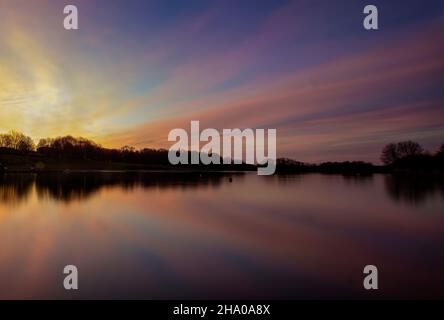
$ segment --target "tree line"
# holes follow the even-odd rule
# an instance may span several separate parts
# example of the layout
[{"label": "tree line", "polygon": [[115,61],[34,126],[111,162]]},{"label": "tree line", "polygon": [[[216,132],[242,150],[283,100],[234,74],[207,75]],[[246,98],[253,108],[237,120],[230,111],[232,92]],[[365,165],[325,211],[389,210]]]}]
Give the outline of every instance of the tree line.
[{"label": "tree line", "polygon": [[0,134],[0,148],[14,150],[23,153],[27,153],[36,152],[41,155],[53,158],[60,159],[91,160],[113,162],[126,162],[152,164],[168,165],[168,151],[164,149],[156,149],[144,148],[137,151],[134,147],[126,146],[119,149],[105,148],[90,139],[80,137],[66,136],[54,138],[41,138],[37,144],[29,137],[19,132],[11,131],[5,134]]},{"label": "tree line", "polygon": [[[168,150],[164,149],[153,149],[149,148],[137,149],[131,146],[125,146],[118,149],[114,148],[106,148],[95,142],[89,139],[81,137],[65,136],[53,138],[41,138],[37,144],[29,137],[21,133],[15,131],[11,131],[5,134],[0,134],[0,152],[18,152],[24,155],[37,154],[49,158],[61,160],[88,161],[95,161],[109,163],[125,163],[156,167],[161,166],[171,166],[168,157]],[[232,164],[212,165],[206,166],[202,164],[197,166],[199,170],[211,169],[214,170],[254,170],[255,166],[245,164],[237,165]],[[196,165],[180,165],[185,168],[191,167],[196,168]],[[191,151],[187,156],[191,158]]]},{"label": "tree line", "polygon": [[387,144],[382,150],[380,159],[387,167],[402,170],[444,170],[444,142],[436,152],[431,152],[424,149],[419,143],[410,140],[396,143]]},{"label": "tree line", "polygon": [[[16,131],[0,134],[0,147],[3,151],[12,150],[26,154],[35,152],[41,155],[53,158],[60,159],[94,160],[96,161],[138,163],[158,165],[169,165],[168,156],[168,150],[144,148],[139,150],[129,146],[125,146],[119,149],[106,148],[89,139],[78,137],[68,136],[40,139],[36,145],[32,138]],[[387,144],[382,150],[380,159],[386,168],[404,170],[444,170],[444,142],[437,151],[433,153],[425,150],[419,143],[412,141],[403,141],[401,142]],[[358,161],[348,162],[326,162],[318,165],[308,164],[285,158],[277,159],[278,171],[286,172],[299,171],[341,172],[345,171],[368,172],[374,171],[374,166],[370,163]]]}]

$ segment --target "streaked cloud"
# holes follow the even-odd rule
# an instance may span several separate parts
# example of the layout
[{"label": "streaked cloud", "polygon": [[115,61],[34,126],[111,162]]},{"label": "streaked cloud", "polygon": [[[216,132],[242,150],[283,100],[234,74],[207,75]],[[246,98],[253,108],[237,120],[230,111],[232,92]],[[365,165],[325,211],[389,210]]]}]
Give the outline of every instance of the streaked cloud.
[{"label": "streaked cloud", "polygon": [[386,143],[400,139],[416,139],[430,149],[438,146],[444,135],[444,118],[442,112],[444,68],[444,47],[443,43],[444,5],[439,1],[431,1],[427,9],[418,1],[410,1],[408,6],[399,7],[396,2],[376,2],[385,14],[381,30],[373,34],[362,30],[362,1],[338,1],[335,7],[324,1],[291,1],[255,2],[255,11],[251,10],[252,2],[222,2],[192,1],[186,6],[181,2],[133,1],[71,1],[80,7],[80,31],[68,32],[62,29],[62,3],[44,0],[28,1],[8,1],[0,3],[0,131],[17,129],[36,138],[67,134],[80,135],[95,139],[107,146],[134,145],[138,147],[169,147],[168,132],[175,127],[188,128],[190,120],[200,120],[203,126],[218,128],[250,127],[278,128],[278,156],[290,156],[302,161],[313,161],[353,159],[377,161],[380,148]]}]

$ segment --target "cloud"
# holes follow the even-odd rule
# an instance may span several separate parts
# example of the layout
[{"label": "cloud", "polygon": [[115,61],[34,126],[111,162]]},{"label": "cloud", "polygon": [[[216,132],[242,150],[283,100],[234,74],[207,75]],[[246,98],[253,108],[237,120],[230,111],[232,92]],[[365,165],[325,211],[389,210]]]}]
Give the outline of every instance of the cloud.
[{"label": "cloud", "polygon": [[408,136],[428,145],[437,144],[444,125],[441,112],[444,48],[443,43],[442,18],[389,25],[384,32],[362,33],[360,19],[342,15],[347,6],[331,8],[322,1],[309,2],[291,1],[285,4],[268,4],[254,12],[237,4],[235,11],[232,5],[206,5],[192,11],[180,10],[177,15],[169,16],[171,8],[152,2],[146,17],[135,9],[146,9],[146,3],[136,1],[128,8],[123,1],[103,7],[92,1],[77,1],[81,9],[81,27],[79,32],[66,32],[62,27],[61,4],[54,5],[53,1],[41,0],[33,2],[19,0],[0,4],[0,130],[16,129],[36,137],[70,134],[92,138],[107,146],[168,147],[167,135],[172,128],[188,128],[190,120],[200,120],[203,127],[225,128],[246,127],[278,128],[278,152],[280,156],[290,156],[307,161],[337,160],[353,158],[376,161],[381,146],[390,140]]},{"label": "cloud", "polygon": [[[183,112],[180,116],[147,123],[131,130],[108,137],[105,141],[116,144],[148,145],[168,147],[167,134],[173,128],[188,128],[190,120],[200,120],[202,126],[218,128],[251,127],[278,128],[279,154],[299,157],[303,160],[342,159],[346,157],[375,161],[383,144],[409,133],[412,138],[416,137],[429,144],[443,131],[442,94],[435,90],[440,78],[444,80],[444,47],[439,40],[443,38],[444,34],[432,24],[408,37],[398,36],[388,48],[386,43],[367,51],[340,57],[329,62],[288,75],[250,82],[244,87],[206,97],[198,102],[208,107]],[[229,102],[220,104],[225,100]]]}]

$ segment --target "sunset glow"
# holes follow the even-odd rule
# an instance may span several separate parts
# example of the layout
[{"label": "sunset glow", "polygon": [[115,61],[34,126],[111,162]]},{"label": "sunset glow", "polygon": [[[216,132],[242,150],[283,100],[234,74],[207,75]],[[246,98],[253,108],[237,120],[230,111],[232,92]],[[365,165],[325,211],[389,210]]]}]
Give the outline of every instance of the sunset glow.
[{"label": "sunset glow", "polygon": [[382,32],[367,32],[362,27],[362,1],[339,1],[335,7],[324,1],[256,1],[252,10],[252,1],[167,1],[69,1],[78,6],[80,14],[80,30],[67,32],[62,26],[64,1],[38,0],[31,1],[17,0],[0,2],[0,132],[19,130],[36,139],[70,134],[91,138],[108,147],[131,145],[137,147],[169,147],[168,132],[174,128],[187,128],[191,120],[200,120],[203,126],[215,128],[276,128],[278,132],[278,155],[304,161],[343,160],[363,160],[377,162],[383,144],[411,138],[433,151],[444,141],[444,3],[436,0],[425,9],[418,0],[403,8],[384,1],[374,1],[384,13],[381,18]]}]

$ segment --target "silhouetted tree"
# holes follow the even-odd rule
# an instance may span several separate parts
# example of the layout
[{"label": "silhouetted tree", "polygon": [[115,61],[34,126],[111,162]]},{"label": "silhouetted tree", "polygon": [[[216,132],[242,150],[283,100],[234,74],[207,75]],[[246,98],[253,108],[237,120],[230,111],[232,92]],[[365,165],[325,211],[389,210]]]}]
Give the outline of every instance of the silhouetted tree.
[{"label": "silhouetted tree", "polygon": [[383,148],[380,160],[385,164],[388,165],[393,163],[400,158],[400,157],[397,150],[397,145],[393,143],[390,143]]},{"label": "silhouetted tree", "polygon": [[[120,163],[124,168],[126,164],[133,164],[130,168],[141,168],[145,165],[160,167],[170,166],[168,159],[168,150],[162,149],[139,149],[129,146],[125,146],[119,149],[113,149],[105,148],[91,140],[81,137],[65,136],[61,137],[40,139],[37,145],[37,151],[32,139],[24,134],[15,131],[11,131],[5,134],[0,134],[0,144],[1,152],[10,153],[22,152],[30,156],[29,165],[33,165],[43,157],[65,160],[92,160],[97,162],[92,165],[103,166],[103,162],[110,163]],[[381,161],[388,166],[382,168],[368,163],[356,161],[350,162],[328,162],[317,165],[305,163],[283,158],[277,160],[277,172],[284,173],[318,172],[329,173],[364,174],[381,171],[387,172],[391,170],[396,171],[444,171],[444,143],[435,154],[427,153],[418,143],[411,141],[404,141],[397,143],[390,143],[383,148],[381,155]],[[198,169],[203,170],[207,169],[224,171],[229,169],[242,170],[255,170],[254,166],[249,165],[239,166],[224,165],[208,166],[202,165]],[[181,165],[181,167],[191,167],[196,168],[196,166]],[[7,161],[3,161],[3,165],[8,165]],[[188,157],[191,158],[191,152],[188,152]],[[75,161],[67,162],[76,163]]]},{"label": "silhouetted tree", "polygon": [[48,147],[50,147],[52,143],[51,140],[53,139],[47,138],[43,138],[45,139],[40,139],[37,145],[37,149]]},{"label": "silhouetted tree", "polygon": [[416,156],[422,154],[424,150],[418,143],[409,140],[409,141],[398,142],[397,144],[391,143],[385,146],[382,151],[380,160],[385,164],[388,165],[392,164],[398,160],[401,159],[412,156]]},{"label": "silhouetted tree", "polygon": [[12,139],[11,135],[7,134],[0,134],[0,147],[9,148],[13,147],[12,146]]},{"label": "silhouetted tree", "polygon": [[437,153],[441,155],[444,155],[444,142],[440,147]]},{"label": "silhouetted tree", "polygon": [[10,148],[13,149],[24,152],[32,151],[36,148],[35,147],[33,140],[29,137],[25,135],[22,133],[15,131],[11,131],[3,135],[2,133],[0,136],[0,147]]},{"label": "silhouetted tree", "polygon": [[424,152],[424,149],[417,142],[409,141],[402,141],[404,142],[399,142],[397,145],[397,150],[401,158],[405,158],[403,157],[418,155]]}]

